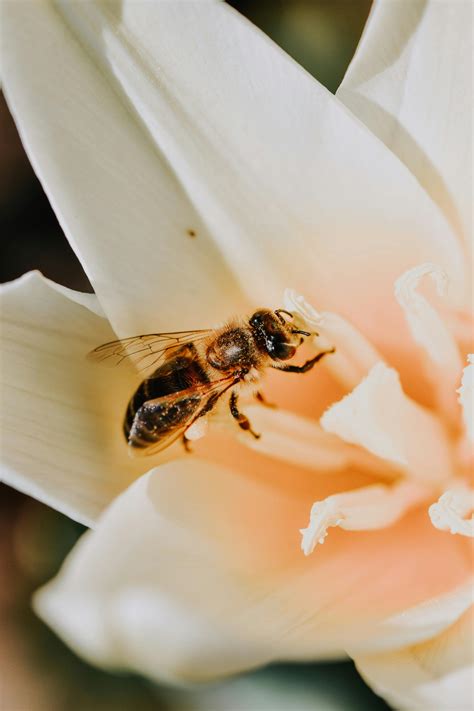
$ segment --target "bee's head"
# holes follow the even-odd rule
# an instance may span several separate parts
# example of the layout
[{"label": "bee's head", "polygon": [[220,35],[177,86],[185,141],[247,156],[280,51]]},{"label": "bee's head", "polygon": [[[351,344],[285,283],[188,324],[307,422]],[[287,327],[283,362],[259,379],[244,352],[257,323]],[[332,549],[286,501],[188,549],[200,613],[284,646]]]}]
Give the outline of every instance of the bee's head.
[{"label": "bee's head", "polygon": [[289,360],[294,356],[298,347],[303,340],[300,336],[311,336],[309,332],[299,330],[295,328],[291,322],[286,320],[283,315],[284,313],[289,319],[293,318],[292,314],[281,309],[273,311],[263,309],[254,313],[249,321],[257,343],[261,350],[265,351],[274,360]]}]

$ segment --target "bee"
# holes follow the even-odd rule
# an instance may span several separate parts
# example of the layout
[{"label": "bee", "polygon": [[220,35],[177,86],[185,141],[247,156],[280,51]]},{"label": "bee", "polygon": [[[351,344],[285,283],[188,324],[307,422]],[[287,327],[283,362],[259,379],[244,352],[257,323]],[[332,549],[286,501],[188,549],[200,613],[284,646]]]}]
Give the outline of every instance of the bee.
[{"label": "bee", "polygon": [[[141,383],[129,401],[123,423],[123,432],[132,454],[155,455],[180,438],[188,451],[189,440],[186,434],[195,423],[210,412],[225,393],[229,393],[229,409],[238,426],[257,439],[261,436],[253,430],[250,421],[238,408],[239,391],[246,385],[254,388],[267,367],[286,372],[307,373],[323,357],[335,349],[323,351],[301,365],[285,363],[293,358],[306,337],[316,334],[296,328],[292,322],[293,315],[284,309],[270,310],[261,308],[246,319],[234,319],[221,328],[141,335],[103,344],[88,354],[92,360],[119,364],[129,359],[151,373]],[[264,397],[256,390],[255,396],[264,403]]]}]

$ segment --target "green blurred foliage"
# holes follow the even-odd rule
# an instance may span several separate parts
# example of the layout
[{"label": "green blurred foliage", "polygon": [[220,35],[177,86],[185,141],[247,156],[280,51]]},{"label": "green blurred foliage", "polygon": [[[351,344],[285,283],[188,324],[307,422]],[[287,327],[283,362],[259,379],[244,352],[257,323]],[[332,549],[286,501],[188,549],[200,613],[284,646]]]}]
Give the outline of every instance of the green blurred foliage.
[{"label": "green blurred foliage", "polygon": [[229,0],[229,4],[233,6],[260,28],[302,66],[332,92],[336,92],[356,48],[371,7],[371,0]]}]

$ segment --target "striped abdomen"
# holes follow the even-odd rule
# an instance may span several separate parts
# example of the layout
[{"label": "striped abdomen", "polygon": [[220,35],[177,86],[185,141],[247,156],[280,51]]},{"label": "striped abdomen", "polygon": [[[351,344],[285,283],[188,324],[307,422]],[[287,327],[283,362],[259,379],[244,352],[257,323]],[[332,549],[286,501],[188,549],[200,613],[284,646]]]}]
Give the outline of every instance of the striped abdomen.
[{"label": "striped abdomen", "polygon": [[[208,383],[209,379],[197,356],[194,344],[187,344],[155,370],[151,376],[142,382],[129,402],[123,424],[124,435],[130,445],[140,448],[145,448],[158,442],[178,429],[198,412],[203,398],[198,394],[178,399],[176,394],[193,386]],[[148,405],[144,405],[150,401],[156,401]],[[163,398],[160,402],[156,402],[159,398]]]}]

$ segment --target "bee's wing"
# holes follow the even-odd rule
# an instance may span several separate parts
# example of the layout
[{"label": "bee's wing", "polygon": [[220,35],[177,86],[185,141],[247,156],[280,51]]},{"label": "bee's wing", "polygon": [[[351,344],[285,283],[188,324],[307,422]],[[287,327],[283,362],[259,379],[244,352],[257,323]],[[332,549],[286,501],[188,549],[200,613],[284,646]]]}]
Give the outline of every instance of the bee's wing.
[{"label": "bee's wing", "polygon": [[[204,384],[193,386],[175,393],[146,401],[137,412],[129,436],[130,451],[132,455],[147,456],[156,454],[169,446],[184,434],[187,429],[202,415],[210,411],[221,395],[239,381],[233,374],[227,377]],[[170,426],[163,429],[163,433],[158,441],[152,441],[154,433],[154,422],[159,421],[161,426],[167,417]],[[149,438],[151,443],[146,444]]]},{"label": "bee's wing", "polygon": [[173,349],[190,342],[195,342],[208,337],[214,331],[208,329],[163,333],[146,334],[113,341],[100,345],[88,354],[88,358],[95,362],[111,366],[115,366],[124,363],[128,363],[135,366],[140,372],[145,371],[157,366],[160,361],[168,356]]}]

